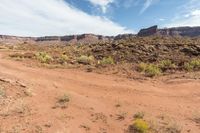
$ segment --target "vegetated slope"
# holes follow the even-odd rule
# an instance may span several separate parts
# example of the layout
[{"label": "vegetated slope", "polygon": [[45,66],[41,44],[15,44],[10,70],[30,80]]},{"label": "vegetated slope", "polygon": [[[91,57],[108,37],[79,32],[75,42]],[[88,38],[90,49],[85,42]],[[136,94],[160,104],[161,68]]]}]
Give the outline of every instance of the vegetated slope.
[{"label": "vegetated slope", "polygon": [[[9,56],[14,57],[18,57],[23,58],[27,56],[31,58],[47,64],[60,64],[64,66],[69,65],[77,67],[85,67],[91,69],[88,71],[97,70],[103,71],[103,69],[110,68],[106,71],[114,72],[112,70],[124,73],[130,76],[136,71],[140,70],[138,71],[146,73],[147,69],[152,69],[150,70],[153,74],[156,71],[157,74],[149,75],[155,76],[160,73],[174,73],[180,71],[200,71],[200,38],[174,37],[152,36],[150,37],[134,37],[127,39],[123,39],[116,41],[105,42],[103,43],[68,45],[37,45],[23,44],[15,46],[15,49],[21,50],[25,52],[25,54],[20,55],[20,52]],[[27,54],[27,51],[32,51]],[[117,70],[113,70],[116,68]]]},{"label": "vegetated slope", "polygon": [[[25,133],[29,132],[34,133],[42,132],[47,133],[97,133],[101,132],[116,133],[132,133],[136,130],[148,131],[154,133],[162,132],[165,133],[188,133],[186,132],[196,133],[200,132],[199,125],[199,113],[200,107],[199,103],[200,85],[198,80],[176,79],[170,79],[164,82],[156,81],[152,82],[148,81],[139,82],[135,80],[131,80],[110,75],[102,75],[94,73],[88,73],[75,69],[50,69],[37,67],[33,67],[31,63],[28,64],[8,59],[6,55],[13,51],[9,50],[0,51],[0,103],[4,106],[0,106],[0,126],[1,132],[16,132]],[[144,124],[144,126],[139,124]]]},{"label": "vegetated slope", "polygon": [[153,36],[151,37],[137,37],[131,38],[127,40],[115,41],[110,43],[96,44],[90,45],[88,46],[86,45],[82,47],[91,47],[91,52],[98,58],[99,58],[112,55],[115,59],[117,62],[121,62],[125,61],[134,63],[135,62],[154,62],[159,61],[165,59],[170,59],[176,62],[180,62],[184,60],[187,60],[192,58],[196,58],[200,57],[200,39],[196,38],[173,37],[172,37]]}]

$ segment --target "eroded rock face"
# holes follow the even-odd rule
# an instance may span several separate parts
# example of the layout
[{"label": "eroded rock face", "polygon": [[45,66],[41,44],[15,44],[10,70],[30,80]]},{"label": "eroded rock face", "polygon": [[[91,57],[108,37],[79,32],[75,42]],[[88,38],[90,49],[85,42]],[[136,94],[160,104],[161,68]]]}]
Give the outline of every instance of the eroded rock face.
[{"label": "eroded rock face", "polygon": [[157,34],[158,28],[158,26],[156,25],[145,29],[141,29],[139,33],[138,32],[138,36],[144,37],[142,36],[148,36]]},{"label": "eroded rock face", "polygon": [[102,35],[87,34],[83,34],[81,35],[77,35],[61,36],[54,36],[40,37],[35,40],[38,41],[60,41],[70,43],[84,43],[82,44],[89,43],[96,43],[101,41],[105,42],[109,41],[113,39],[113,37],[101,36]]},{"label": "eroded rock face", "polygon": [[141,37],[145,36],[156,35],[171,36],[184,36],[193,37],[200,36],[200,27],[180,27],[170,28],[158,29],[158,26],[152,26],[152,27],[140,30],[140,33],[139,31],[138,36],[142,36]]},{"label": "eroded rock face", "polygon": [[52,36],[36,37],[20,37],[14,36],[0,35],[0,43],[5,43],[12,44],[28,42],[46,42],[50,43],[51,42],[57,42],[70,43],[74,44],[75,43],[86,44],[102,42],[106,42],[114,40],[114,37],[110,36],[106,36],[90,34],[83,34],[81,35],[77,35],[61,36]]},{"label": "eroded rock face", "polygon": [[179,35],[180,36],[184,36],[193,37],[200,36],[200,27],[178,27],[176,28],[172,28],[160,29],[158,30],[158,34],[164,35],[175,36]]},{"label": "eroded rock face", "polygon": [[136,37],[136,35],[134,34],[121,34],[116,36],[115,35],[114,40],[127,39],[134,37]]},{"label": "eroded rock face", "polygon": [[0,35],[0,43],[9,44],[17,44],[27,42],[31,42],[35,41],[36,38],[32,37],[22,37],[14,36],[4,35]]}]

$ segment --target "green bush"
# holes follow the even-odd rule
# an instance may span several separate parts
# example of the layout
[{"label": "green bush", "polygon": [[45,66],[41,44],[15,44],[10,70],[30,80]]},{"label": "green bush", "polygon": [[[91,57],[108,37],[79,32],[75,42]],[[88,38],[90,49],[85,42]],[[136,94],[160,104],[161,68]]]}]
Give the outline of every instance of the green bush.
[{"label": "green bush", "polygon": [[146,68],[147,68],[148,64],[142,62],[142,64],[141,62],[138,66],[138,71],[141,72],[145,72]]},{"label": "green bush", "polygon": [[153,77],[161,74],[161,72],[160,68],[156,65],[151,64],[149,65],[148,65],[145,71],[145,75],[149,77]]},{"label": "green bush", "polygon": [[151,77],[153,77],[161,74],[161,69],[156,65],[152,64],[140,63],[138,67],[138,71],[143,72],[144,72],[146,76]]},{"label": "green bush", "polygon": [[159,64],[160,69],[164,70],[171,69],[176,67],[177,66],[173,63],[172,62],[171,60],[162,60]]},{"label": "green bush", "polygon": [[132,127],[135,132],[136,133],[147,133],[148,129],[149,131],[149,126],[147,122],[141,119],[136,119],[133,124]]},{"label": "green bush", "polygon": [[100,64],[105,65],[110,65],[114,64],[114,59],[110,56],[108,57],[104,57],[100,62]]},{"label": "green bush", "polygon": [[63,54],[63,56],[62,54],[59,58],[59,63],[62,64],[67,63],[65,62],[69,61],[69,57],[68,56]]},{"label": "green bush", "polygon": [[94,61],[94,57],[92,56],[88,56],[82,55],[77,59],[78,63],[85,64],[85,65],[92,64]]},{"label": "green bush", "polygon": [[194,59],[189,62],[184,64],[184,69],[188,71],[190,71],[199,70],[200,68],[200,59]]},{"label": "green bush", "polygon": [[187,71],[191,71],[195,68],[189,63],[184,63],[184,69]]},{"label": "green bush", "polygon": [[38,60],[42,63],[47,63],[47,64],[51,62],[52,60],[53,62],[53,59],[50,55],[45,52],[40,52],[36,53],[36,56],[37,60]]}]

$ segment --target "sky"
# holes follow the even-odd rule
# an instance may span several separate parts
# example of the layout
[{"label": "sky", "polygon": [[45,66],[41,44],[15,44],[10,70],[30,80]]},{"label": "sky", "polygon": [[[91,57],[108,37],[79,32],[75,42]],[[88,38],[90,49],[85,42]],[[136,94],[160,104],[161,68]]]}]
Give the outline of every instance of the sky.
[{"label": "sky", "polygon": [[1,0],[0,5],[0,34],[6,35],[27,36],[44,36],[81,34],[88,33],[106,35],[110,36],[115,35],[129,33],[136,33],[142,28],[151,27],[149,26],[157,25],[161,28],[167,27],[188,26],[200,26],[200,0]]}]

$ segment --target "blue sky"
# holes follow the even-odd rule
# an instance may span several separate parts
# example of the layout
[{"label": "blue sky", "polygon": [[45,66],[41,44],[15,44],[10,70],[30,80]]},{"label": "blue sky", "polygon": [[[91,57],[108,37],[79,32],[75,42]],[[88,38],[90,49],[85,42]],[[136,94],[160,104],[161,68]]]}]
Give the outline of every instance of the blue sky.
[{"label": "blue sky", "polygon": [[1,0],[0,5],[0,34],[14,35],[23,36],[34,36],[57,35],[66,35],[77,34],[90,33],[106,35],[114,35],[126,33],[136,33],[142,28],[148,27],[153,25],[157,25],[160,27],[192,26],[200,26],[200,0],[31,0]]}]

